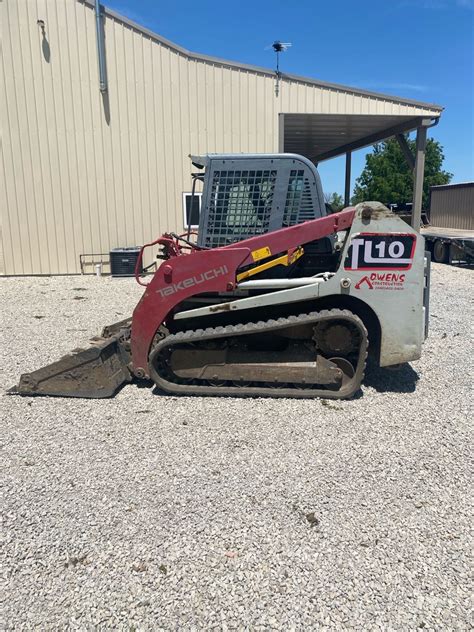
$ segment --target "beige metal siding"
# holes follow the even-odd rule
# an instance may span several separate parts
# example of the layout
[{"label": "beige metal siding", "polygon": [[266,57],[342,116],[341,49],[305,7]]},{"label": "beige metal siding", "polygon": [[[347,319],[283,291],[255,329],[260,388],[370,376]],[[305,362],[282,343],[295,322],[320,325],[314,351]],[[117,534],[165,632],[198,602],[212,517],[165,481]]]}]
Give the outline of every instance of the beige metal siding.
[{"label": "beige metal siding", "polygon": [[4,275],[5,273],[4,259],[3,248],[3,235],[2,226],[0,222],[0,275]]},{"label": "beige metal siding", "polygon": [[[191,190],[189,153],[220,152],[278,152],[278,112],[415,114],[440,115],[417,106],[293,80],[282,80],[280,99],[274,96],[274,76],[216,61],[195,58],[107,14],[105,21],[108,93],[103,99],[99,89],[94,8],[78,0],[7,0],[1,3],[3,38],[3,62],[0,80],[3,140],[2,151],[1,221],[3,230],[4,265],[2,274],[50,274],[79,272],[79,254],[108,252],[111,248],[144,244],[165,230],[183,230],[182,192]],[[47,44],[43,41],[37,20],[45,20]]]},{"label": "beige metal siding", "polygon": [[437,227],[456,229],[474,230],[474,182],[460,185],[455,185],[439,188],[434,188],[431,191],[430,208],[430,222],[432,226]]}]

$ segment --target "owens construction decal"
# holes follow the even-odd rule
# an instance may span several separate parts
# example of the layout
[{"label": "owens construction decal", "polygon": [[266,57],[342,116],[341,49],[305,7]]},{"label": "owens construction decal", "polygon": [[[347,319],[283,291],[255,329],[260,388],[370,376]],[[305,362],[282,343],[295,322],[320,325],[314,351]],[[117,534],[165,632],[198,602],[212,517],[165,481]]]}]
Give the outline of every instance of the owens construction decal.
[{"label": "owens construction decal", "polygon": [[386,290],[401,290],[404,288],[405,274],[390,273],[382,272],[374,272],[365,275],[354,285],[355,289]]},{"label": "owens construction decal", "polygon": [[363,270],[367,271],[378,270],[407,270],[411,268],[416,244],[416,236],[412,234],[388,234],[360,233],[352,239],[344,264],[345,270]]},{"label": "owens construction decal", "polygon": [[163,288],[157,290],[161,297],[169,296],[181,290],[201,284],[228,273],[228,269],[225,265],[188,278]]}]

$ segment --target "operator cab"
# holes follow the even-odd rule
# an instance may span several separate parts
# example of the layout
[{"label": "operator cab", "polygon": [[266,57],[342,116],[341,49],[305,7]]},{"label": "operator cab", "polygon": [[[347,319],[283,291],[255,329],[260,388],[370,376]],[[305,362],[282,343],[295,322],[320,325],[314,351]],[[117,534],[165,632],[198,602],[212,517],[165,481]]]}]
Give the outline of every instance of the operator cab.
[{"label": "operator cab", "polygon": [[[307,158],[294,154],[207,154],[203,156],[191,156],[192,164],[205,172],[193,173],[193,193],[198,180],[203,182],[202,204],[196,245],[203,249],[220,247],[307,221],[322,217],[328,214],[319,175],[314,165]],[[266,278],[282,276],[306,276],[333,269],[337,266],[338,257],[334,250],[335,238],[331,236],[305,245],[304,253],[288,266],[275,266],[261,274]]]}]

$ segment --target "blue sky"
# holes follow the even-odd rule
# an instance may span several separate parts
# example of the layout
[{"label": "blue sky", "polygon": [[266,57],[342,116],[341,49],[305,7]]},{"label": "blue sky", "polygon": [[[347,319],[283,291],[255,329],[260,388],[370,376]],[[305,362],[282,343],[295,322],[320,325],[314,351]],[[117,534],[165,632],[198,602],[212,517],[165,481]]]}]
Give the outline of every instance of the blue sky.
[{"label": "blue sky", "polygon": [[[192,51],[271,68],[275,65],[274,52],[264,49],[276,39],[292,42],[293,46],[284,55],[280,63],[282,71],[442,105],[445,109],[438,126],[428,132],[443,145],[446,158],[444,168],[454,173],[453,182],[472,180],[474,175],[474,0],[266,0],[167,0],[104,0],[105,5]],[[325,192],[344,192],[344,159],[338,158],[321,164],[320,171]],[[364,158],[368,149],[355,152],[353,160],[353,182],[364,166]]]}]

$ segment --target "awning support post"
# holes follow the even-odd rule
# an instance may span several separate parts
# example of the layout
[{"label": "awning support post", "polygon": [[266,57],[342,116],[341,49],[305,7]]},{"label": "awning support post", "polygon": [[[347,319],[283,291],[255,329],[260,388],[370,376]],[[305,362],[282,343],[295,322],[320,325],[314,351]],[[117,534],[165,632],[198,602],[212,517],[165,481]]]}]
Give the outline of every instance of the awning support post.
[{"label": "awning support post", "polygon": [[402,134],[397,134],[396,137],[403,154],[411,170],[413,171],[415,164],[415,159],[408,144],[404,135]]},{"label": "awning support post", "polygon": [[423,190],[426,142],[427,138],[427,127],[431,125],[431,121],[427,121],[423,121],[421,126],[417,128],[416,147],[414,173],[413,197],[412,214],[412,219],[411,224],[414,229],[420,231]]},{"label": "awning support post", "polygon": [[346,155],[345,178],[344,206],[347,207],[350,203],[351,181],[351,152],[347,152]]}]

